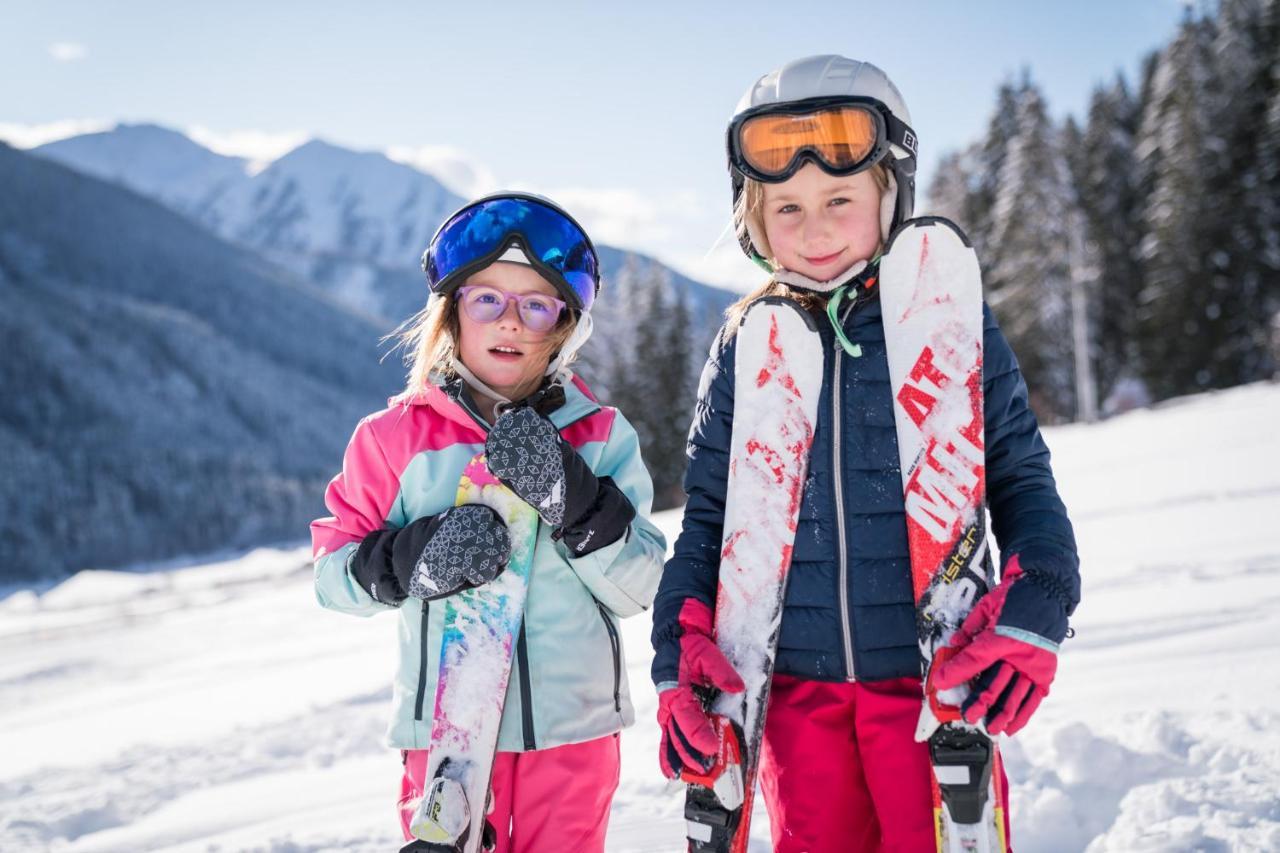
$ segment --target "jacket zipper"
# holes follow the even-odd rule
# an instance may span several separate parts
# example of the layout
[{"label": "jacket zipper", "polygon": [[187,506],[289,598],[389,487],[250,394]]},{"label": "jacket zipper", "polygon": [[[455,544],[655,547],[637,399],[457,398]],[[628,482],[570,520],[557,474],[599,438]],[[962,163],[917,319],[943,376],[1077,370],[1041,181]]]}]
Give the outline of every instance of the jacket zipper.
[{"label": "jacket zipper", "polygon": [[517,640],[517,653],[519,673],[519,683],[521,694],[522,728],[525,751],[532,751],[536,749],[536,745],[531,702],[531,688],[529,670],[529,662],[525,627],[522,621]]},{"label": "jacket zipper", "polygon": [[420,660],[419,675],[415,706],[415,721],[421,721],[423,716],[427,670],[428,646],[428,632],[429,602],[423,600],[421,611],[420,646]]},{"label": "jacket zipper", "polygon": [[490,428],[490,424],[482,417],[480,413],[473,408],[465,389],[458,393],[456,401],[462,408],[483,430],[487,434]]},{"label": "jacket zipper", "polygon": [[[833,469],[839,553],[839,598],[843,632],[843,639],[847,678],[851,682],[856,680],[854,664],[853,636],[848,593],[848,564],[841,461],[841,369],[844,353],[838,337],[834,347],[835,360],[833,380]],[[843,326],[856,302],[851,304],[840,321]]]},{"label": "jacket zipper", "polygon": [[615,710],[621,714],[620,689],[621,665],[620,654],[620,642],[616,629],[602,604],[597,600],[596,605],[605,624],[611,645],[614,674],[613,694]]}]

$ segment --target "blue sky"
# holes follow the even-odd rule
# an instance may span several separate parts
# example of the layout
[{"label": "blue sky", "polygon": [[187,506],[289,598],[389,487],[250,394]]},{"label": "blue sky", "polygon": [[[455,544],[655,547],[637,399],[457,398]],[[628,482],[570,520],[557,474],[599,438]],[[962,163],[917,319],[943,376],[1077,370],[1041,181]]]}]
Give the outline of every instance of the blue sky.
[{"label": "blue sky", "polygon": [[889,71],[910,106],[919,137],[925,186],[940,154],[978,138],[989,120],[997,85],[1028,67],[1058,117],[1083,114],[1092,88],[1122,70],[1132,82],[1142,55],[1168,41],[1184,11],[1175,0],[1056,3],[1001,2],[677,3],[265,2],[5,2],[0,47],[0,136],[21,144],[46,138],[54,122],[150,121],[201,134],[201,140],[230,152],[268,157],[311,135],[359,149],[392,150],[397,157],[434,168],[464,191],[516,185],[549,193],[577,212],[599,239],[643,249],[701,277],[747,287],[755,276],[731,245],[706,258],[727,219],[728,195],[723,156],[723,128],[737,98],[756,77],[791,58],[828,51],[870,60]]}]

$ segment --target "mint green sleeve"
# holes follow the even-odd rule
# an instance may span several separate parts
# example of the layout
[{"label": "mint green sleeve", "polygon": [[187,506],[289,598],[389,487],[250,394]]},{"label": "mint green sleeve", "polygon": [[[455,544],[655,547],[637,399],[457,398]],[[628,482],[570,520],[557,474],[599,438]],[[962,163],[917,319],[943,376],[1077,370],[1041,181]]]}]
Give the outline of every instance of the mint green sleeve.
[{"label": "mint green sleeve", "polygon": [[598,477],[610,477],[635,508],[637,514],[624,536],[615,542],[582,557],[571,557],[561,542],[559,547],[576,574],[597,600],[619,617],[634,615],[648,608],[653,600],[661,574],[666,547],[665,537],[649,519],[652,507],[653,491],[652,479],[642,459],[638,437],[634,429],[620,412],[616,412],[610,435],[593,470]]}]

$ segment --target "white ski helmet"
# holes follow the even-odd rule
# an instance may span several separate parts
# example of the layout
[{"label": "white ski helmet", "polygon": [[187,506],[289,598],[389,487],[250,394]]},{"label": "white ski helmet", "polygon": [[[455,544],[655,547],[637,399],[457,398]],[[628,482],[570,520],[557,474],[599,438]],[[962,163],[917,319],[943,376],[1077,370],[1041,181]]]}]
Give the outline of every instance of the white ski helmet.
[{"label": "white ski helmet", "polygon": [[806,162],[812,162],[830,174],[843,176],[858,173],[879,162],[885,164],[891,183],[881,208],[881,233],[885,241],[896,227],[913,214],[918,145],[905,101],[886,73],[873,64],[836,55],[821,55],[795,60],[761,77],[742,96],[729,123],[726,142],[735,220],[740,243],[747,256],[763,266],[769,266],[755,245],[749,220],[742,222],[740,200],[747,176],[766,183],[785,181]]}]

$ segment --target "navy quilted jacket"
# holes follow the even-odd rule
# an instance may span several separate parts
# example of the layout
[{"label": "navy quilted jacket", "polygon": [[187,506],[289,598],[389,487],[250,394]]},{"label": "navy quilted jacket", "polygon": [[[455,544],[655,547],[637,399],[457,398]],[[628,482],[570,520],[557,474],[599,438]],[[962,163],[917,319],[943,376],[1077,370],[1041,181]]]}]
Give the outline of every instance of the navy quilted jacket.
[{"label": "navy quilted jacket", "polygon": [[[824,315],[817,321],[827,354],[808,480],[803,496],[777,653],[776,672],[813,680],[875,680],[920,675],[903,494],[880,304],[875,297],[856,303],[843,317],[845,334],[862,348],[860,358],[844,353]],[[1013,353],[988,307],[984,305],[984,357],[985,425],[988,503],[995,537],[1004,558],[1017,554],[1024,571],[1043,581],[1070,614],[1079,600],[1078,560],[1073,532],[1054,482],[1049,453],[1028,403],[1027,389]],[[653,680],[657,685],[678,680],[678,613],[685,598],[694,597],[714,608],[734,402],[735,335],[726,342],[723,329],[704,368],[687,448],[689,462],[684,483],[687,496],[682,532],[666,565],[655,603]],[[846,570],[842,584],[837,511],[843,512]],[[840,495],[833,474],[837,464],[841,472]]]}]

